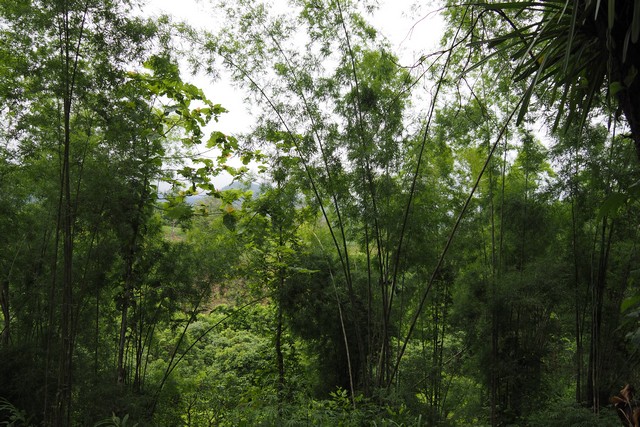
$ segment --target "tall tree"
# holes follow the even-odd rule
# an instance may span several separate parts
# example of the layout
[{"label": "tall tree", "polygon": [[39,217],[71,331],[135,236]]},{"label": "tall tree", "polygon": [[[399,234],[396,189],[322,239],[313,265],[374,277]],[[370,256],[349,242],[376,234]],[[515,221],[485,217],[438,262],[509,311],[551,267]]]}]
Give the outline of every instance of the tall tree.
[{"label": "tall tree", "polygon": [[[328,2],[323,5],[305,2],[294,6],[298,16],[271,16],[263,5],[243,3],[228,9],[229,27],[207,44],[212,61],[219,55],[238,80],[247,84],[266,108],[260,124],[262,135],[272,132],[291,149],[303,168],[311,204],[319,207],[332,236],[333,246],[341,265],[340,280],[346,291],[345,320],[351,335],[344,355],[349,354],[355,384],[365,390],[372,386],[385,385],[393,380],[392,369],[394,358],[390,345],[395,324],[403,314],[394,310],[394,296],[403,267],[403,238],[407,232],[406,223],[397,221],[407,209],[413,195],[406,189],[414,175],[410,172],[416,164],[405,156],[409,151],[403,125],[405,107],[408,101],[409,74],[397,66],[396,60],[351,2]],[[366,258],[366,277],[360,278],[354,274],[355,242]],[[299,53],[300,42],[306,44],[306,54]],[[324,59],[330,53],[335,62]],[[363,307],[361,301],[370,302]]]},{"label": "tall tree", "polygon": [[[57,287],[56,270],[54,266],[48,305],[49,315],[47,355],[48,366],[57,372],[56,390],[51,401],[45,404],[46,420],[53,425],[69,424],[71,411],[72,363],[76,336],[74,310],[78,303],[74,274],[74,246],[78,205],[77,187],[82,180],[84,154],[83,139],[89,138],[93,130],[84,118],[96,113],[91,105],[100,95],[109,91],[123,77],[117,77],[117,69],[127,62],[139,56],[146,41],[153,32],[152,28],[141,20],[125,18],[131,7],[125,2],[73,1],[23,3],[7,2],[2,9],[5,28],[3,35],[13,48],[25,47],[23,57],[15,59],[14,75],[25,90],[13,95],[14,102],[26,107],[14,122],[21,133],[17,134],[16,143],[25,145],[34,136],[34,149],[40,149],[52,143],[59,160],[59,183],[57,231],[54,235],[54,248],[61,242],[61,285]],[[60,336],[57,351],[53,352],[54,338],[58,329]],[[38,136],[49,135],[50,140],[37,140]],[[50,395],[45,390],[45,400]]]},{"label": "tall tree", "polygon": [[[156,185],[166,159],[165,144],[168,137],[179,138],[183,146],[195,146],[205,136],[200,128],[225,110],[207,100],[201,90],[180,80],[177,67],[168,55],[152,55],[165,48],[167,38],[159,39],[161,24],[135,17],[135,5],[127,1],[91,0],[42,2],[4,2],[0,8],[2,23],[0,32],[2,57],[7,59],[2,68],[0,94],[10,109],[2,109],[3,181],[13,171],[24,170],[24,188],[18,185],[10,197],[17,197],[13,219],[22,222],[22,211],[40,211],[39,227],[13,227],[17,241],[26,245],[2,244],[15,260],[30,260],[22,282],[11,272],[2,283],[3,340],[9,347],[12,325],[28,332],[23,340],[33,347],[33,364],[43,355],[42,421],[51,425],[70,425],[76,377],[72,361],[82,367],[86,361],[75,352],[94,354],[94,373],[98,376],[103,333],[110,328],[100,322],[114,320],[106,316],[113,291],[121,286],[119,343],[115,359],[119,382],[124,383],[126,338],[132,329],[131,312],[139,286],[137,264],[141,259],[145,233],[154,228],[150,224],[157,195]],[[221,170],[224,161],[203,160],[199,165],[181,168],[182,176],[210,191],[209,175]],[[232,141],[218,132],[209,141],[210,146],[229,151]],[[141,345],[137,345],[134,386],[141,387]],[[95,297],[95,315],[87,310],[87,299]],[[149,70],[140,72],[129,71],[145,64]],[[95,329],[85,330],[86,324],[95,324]],[[42,235],[31,238],[31,234],[39,231]],[[173,150],[171,156],[182,156]],[[103,361],[111,360],[106,353]]]}]

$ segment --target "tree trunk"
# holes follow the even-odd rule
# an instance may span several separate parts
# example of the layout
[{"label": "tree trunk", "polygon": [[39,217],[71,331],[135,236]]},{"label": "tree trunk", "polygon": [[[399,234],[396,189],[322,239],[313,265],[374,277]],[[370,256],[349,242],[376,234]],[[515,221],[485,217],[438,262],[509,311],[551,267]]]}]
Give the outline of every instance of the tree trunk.
[{"label": "tree trunk", "polygon": [[121,312],[121,316],[118,347],[117,370],[117,384],[124,385],[126,378],[126,370],[124,364],[124,357],[126,345],[126,332],[128,328],[128,312],[130,288],[126,284],[123,298]]},{"label": "tree trunk", "polygon": [[491,426],[494,427],[498,425],[497,407],[498,403],[498,389],[499,385],[498,376],[498,331],[498,317],[495,312],[495,308],[492,309],[491,338],[491,355],[490,378],[490,405],[491,409],[490,413],[491,421]]},{"label": "tree trunk", "polygon": [[606,272],[608,265],[608,260],[609,248],[612,232],[612,227],[609,228],[607,237],[607,219],[605,216],[602,225],[597,277],[592,287],[592,316],[591,337],[589,359],[587,392],[588,401],[592,403],[594,412],[598,413],[600,408],[601,376],[602,371],[601,346],[602,342],[600,338],[602,323],[602,313],[604,298],[604,292],[606,285]]},{"label": "tree trunk", "polygon": [[7,347],[10,341],[10,316],[9,293],[9,281],[2,281],[0,289],[0,307],[2,312],[3,318],[3,328],[0,334],[0,345]]},{"label": "tree trunk", "polygon": [[122,302],[119,337],[117,367],[117,383],[121,385],[125,383],[126,375],[125,363],[126,335],[128,327],[128,311],[133,295],[133,266],[136,253],[136,243],[138,231],[138,222],[136,217],[134,224],[132,224],[132,230],[133,236],[129,245],[129,250],[127,255]]},{"label": "tree trunk", "polygon": [[[128,327],[129,308],[132,303],[134,290],[135,286],[134,281],[134,265],[136,261],[140,237],[140,231],[144,218],[144,211],[148,198],[149,173],[145,173],[139,189],[140,195],[134,217],[130,223],[131,231],[130,239],[127,250],[122,302],[117,365],[117,383],[121,385],[125,383],[126,377],[126,373],[124,357],[126,346],[126,335]],[[150,154],[148,145],[146,145],[144,156],[145,160],[149,158]],[[136,370],[137,373],[139,368],[137,365]]]},{"label": "tree trunk", "polygon": [[[275,345],[278,374],[277,392],[278,394],[278,408],[279,416],[282,416],[282,405],[284,401],[285,385],[285,376],[284,357],[282,349],[283,318],[283,310],[279,301],[278,304],[276,318],[276,330]],[[281,287],[285,281],[281,278]]]},{"label": "tree trunk", "polygon": [[578,170],[577,161],[577,147],[571,157],[571,166],[573,169],[573,176],[571,180],[571,234],[571,240],[573,260],[574,300],[574,334],[576,346],[575,361],[575,400],[578,404],[582,402],[582,375],[583,353],[582,330],[580,292],[580,282],[579,267],[577,223],[576,212],[576,201],[577,187],[575,179]]},{"label": "tree trunk", "polygon": [[[63,206],[62,224],[63,246],[63,272],[61,326],[61,340],[58,365],[58,383],[54,413],[53,426],[70,425],[71,392],[72,380],[71,366],[73,349],[73,333],[72,329],[73,321],[73,238],[72,234],[73,214],[71,195],[70,174],[70,127],[71,105],[71,83],[67,81],[64,103],[64,136],[62,170]],[[69,68],[69,53],[68,46],[65,53],[67,66]],[[69,69],[65,74],[69,77]]]},{"label": "tree trunk", "polygon": [[143,299],[142,294],[141,290],[138,305],[139,309],[138,313],[136,337],[135,369],[134,370],[133,389],[135,393],[140,392],[142,388],[142,374],[144,350],[144,336],[145,320],[144,311],[142,308]]}]

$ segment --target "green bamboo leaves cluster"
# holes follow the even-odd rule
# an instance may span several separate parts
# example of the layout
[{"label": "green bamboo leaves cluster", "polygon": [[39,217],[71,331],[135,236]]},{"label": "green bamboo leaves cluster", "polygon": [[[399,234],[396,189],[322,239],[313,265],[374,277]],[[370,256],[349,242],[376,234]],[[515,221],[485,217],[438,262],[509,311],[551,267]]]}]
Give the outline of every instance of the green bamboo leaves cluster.
[{"label": "green bamboo leaves cluster", "polygon": [[[184,180],[201,191],[217,192],[211,183],[212,175],[227,169],[237,176],[243,172],[225,163],[238,148],[236,139],[218,132],[209,138],[209,147],[222,152],[217,158],[201,158],[191,152],[207,137],[203,128],[226,111],[223,107],[208,100],[200,89],[182,80],[176,59],[167,48],[168,22],[141,18],[135,5],[127,1],[81,1],[5,1],[0,6],[0,78],[2,158],[3,205],[11,203],[2,220],[3,237],[0,264],[9,272],[1,281],[2,334],[1,347],[4,361],[19,348],[39,377],[27,382],[39,393],[25,392],[19,376],[28,369],[17,363],[3,370],[2,396],[25,405],[30,415],[42,425],[88,424],[107,409],[91,414],[100,398],[81,401],[78,396],[100,394],[101,388],[89,385],[109,376],[102,391],[113,396],[112,404],[129,393],[145,393],[145,373],[155,326],[191,309],[211,287],[194,278],[186,260],[193,252],[180,242],[163,242],[160,211],[168,218],[190,217],[193,211],[174,197],[163,206],[159,201],[161,181],[184,188]],[[184,174],[179,179],[168,169],[177,165]],[[244,152],[246,163],[253,159],[253,152]],[[119,387],[119,392],[107,392],[112,387]]]},{"label": "green bamboo leaves cluster", "polygon": [[[263,5],[241,2],[234,6],[223,5],[229,16],[228,27],[209,39],[211,60],[221,59],[238,81],[244,83],[264,109],[254,136],[276,147],[275,157],[291,160],[292,169],[283,170],[285,174],[299,177],[300,190],[307,195],[307,203],[318,207],[332,237],[332,245],[341,267],[337,282],[347,292],[343,322],[354,335],[344,338],[345,354],[351,364],[349,375],[350,389],[388,382],[393,356],[389,347],[393,316],[393,289],[398,286],[399,277],[396,255],[400,250],[400,235],[406,232],[398,220],[410,198],[402,188],[402,182],[410,173],[413,163],[403,126],[409,93],[405,90],[411,83],[411,75],[397,66],[397,60],[366,21],[354,2],[305,2],[293,4],[293,13],[288,16],[271,14]],[[363,284],[354,274],[355,265],[352,258],[360,250],[366,259],[368,274]],[[373,301],[364,314],[358,306],[362,300]],[[371,325],[380,321],[382,330],[374,331]],[[369,324],[363,323],[362,316],[367,316]]]},{"label": "green bamboo leaves cluster", "polygon": [[[133,2],[109,0],[0,2],[0,371],[0,420],[49,425],[188,425],[551,425],[609,423],[608,417],[595,415],[618,382],[640,382],[632,367],[638,339],[638,170],[630,140],[637,136],[640,2],[554,0],[447,4],[443,14],[448,23],[440,52],[420,54],[419,64],[406,67],[370,20],[373,3],[347,0],[294,0],[287,7],[247,0],[210,4],[220,26],[199,30],[166,19],[141,19]],[[256,123],[243,135],[228,135],[215,128],[227,110],[184,78],[183,62],[215,79],[224,74],[240,87]],[[235,180],[227,191],[212,183],[222,173]],[[552,118],[546,135],[537,119]],[[174,37],[189,46],[183,58]]]},{"label": "green bamboo leaves cluster", "polygon": [[640,136],[636,100],[640,85],[636,79],[640,65],[638,61],[640,25],[640,6],[637,2],[548,0],[529,2],[488,2],[475,5],[485,13],[498,14],[502,22],[501,29],[477,43],[489,46],[494,51],[488,57],[495,55],[511,58],[515,66],[513,74],[516,81],[525,81],[527,86],[518,117],[518,123],[524,119],[535,93],[548,105],[554,106],[554,129],[561,123],[586,122],[588,115],[600,105],[606,104],[619,109],[625,116],[630,127],[632,139],[640,156]]}]

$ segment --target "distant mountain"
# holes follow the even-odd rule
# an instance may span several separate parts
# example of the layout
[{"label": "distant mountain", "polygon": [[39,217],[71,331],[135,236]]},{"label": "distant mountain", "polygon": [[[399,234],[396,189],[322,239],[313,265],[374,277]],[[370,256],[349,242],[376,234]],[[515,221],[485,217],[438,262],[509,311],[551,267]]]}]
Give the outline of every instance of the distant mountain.
[{"label": "distant mountain", "polygon": [[[233,190],[251,190],[255,199],[260,193],[260,184],[253,182],[249,184],[244,183],[240,182],[233,182],[228,185],[221,188],[220,191]],[[186,202],[191,205],[195,205],[210,196],[206,194],[199,194],[186,197]]]},{"label": "distant mountain", "polygon": [[187,196],[185,199],[186,203],[190,204],[191,205],[195,205],[202,201],[206,198],[209,197],[205,194],[196,194],[198,195]]},{"label": "distant mountain", "polygon": [[236,189],[245,190],[251,190],[253,193],[254,197],[260,193],[260,184],[253,182],[249,184],[244,183],[236,181],[235,181],[230,184],[222,188],[221,191]]}]

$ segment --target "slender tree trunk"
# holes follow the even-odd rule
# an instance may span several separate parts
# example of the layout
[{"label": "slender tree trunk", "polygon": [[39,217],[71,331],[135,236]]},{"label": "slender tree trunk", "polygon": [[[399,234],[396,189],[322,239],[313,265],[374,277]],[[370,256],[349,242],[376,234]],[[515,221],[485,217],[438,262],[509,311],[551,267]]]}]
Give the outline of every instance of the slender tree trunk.
[{"label": "slender tree trunk", "polygon": [[575,326],[574,332],[575,334],[576,349],[575,372],[576,383],[575,390],[575,397],[576,403],[582,402],[582,368],[584,355],[583,354],[582,330],[581,313],[581,307],[579,287],[580,282],[579,275],[577,247],[577,239],[576,222],[574,204],[572,199],[572,237],[574,273],[574,304]]},{"label": "slender tree trunk", "polygon": [[432,365],[430,386],[431,390],[430,397],[430,424],[434,425],[437,423],[438,401],[439,376],[437,372],[439,368],[439,330],[440,326],[439,293],[434,291],[432,314],[432,327],[433,325],[431,341],[432,346],[431,367]]},{"label": "slender tree trunk", "polygon": [[124,281],[124,286],[122,300],[122,306],[120,312],[120,324],[117,359],[117,383],[121,385],[125,383],[126,377],[125,359],[126,341],[126,337],[128,326],[129,308],[133,298],[133,291],[134,287],[133,280],[133,270],[137,250],[136,249],[139,224],[139,218],[135,218],[132,227],[132,236],[129,244],[128,253],[126,257],[126,267]]},{"label": "slender tree trunk", "polygon": [[[575,395],[576,403],[582,403],[582,366],[584,358],[584,352],[582,340],[582,309],[580,301],[580,274],[578,250],[578,233],[576,213],[576,203],[577,185],[574,177],[571,181],[571,247],[573,254],[573,271],[574,293],[574,305],[575,327],[574,331],[576,344],[575,373],[576,379],[576,391]],[[577,147],[575,150],[575,158],[573,160],[573,174],[577,175],[578,171],[577,158]]]},{"label": "slender tree trunk", "polygon": [[128,327],[128,310],[132,294],[132,286],[131,282],[132,278],[132,261],[130,257],[127,263],[127,269],[125,281],[125,286],[123,294],[122,303],[119,335],[117,365],[117,383],[121,385],[125,383],[126,375],[125,363],[126,335]]},{"label": "slender tree trunk", "polygon": [[580,298],[580,277],[579,273],[577,232],[575,204],[575,189],[571,201],[572,227],[572,244],[574,275],[574,313],[575,319],[574,332],[576,346],[575,365],[575,399],[576,403],[582,402],[582,384],[583,364],[584,354],[582,336],[582,323],[581,314],[582,310]]},{"label": "slender tree trunk", "polygon": [[[73,322],[72,316],[73,312],[73,238],[72,234],[73,214],[71,195],[70,172],[70,127],[71,103],[70,82],[67,82],[64,104],[64,129],[63,162],[62,172],[63,198],[62,232],[63,238],[63,273],[62,296],[61,331],[61,341],[58,365],[58,385],[56,393],[56,399],[53,424],[57,426],[69,425],[72,374],[71,367],[73,348],[72,326]],[[69,54],[68,46],[65,54],[67,61],[69,67]],[[65,75],[69,76],[69,69]]]},{"label": "slender tree trunk", "polygon": [[364,226],[365,236],[365,249],[367,264],[367,339],[366,343],[367,347],[367,360],[365,360],[363,379],[363,390],[365,395],[369,395],[371,380],[373,376],[373,355],[370,354],[373,347],[373,343],[374,339],[373,334],[373,324],[372,320],[373,312],[373,288],[371,254],[369,230],[368,223],[365,222]]},{"label": "slender tree trunk", "polygon": [[[277,218],[278,222],[278,242],[279,246],[277,254],[277,259],[280,266],[277,271],[276,292],[277,297],[276,300],[277,307],[276,316],[276,332],[275,341],[276,361],[278,373],[277,393],[278,411],[278,417],[282,418],[282,407],[284,402],[285,382],[285,374],[284,357],[282,349],[283,320],[282,297],[284,291],[285,279],[285,270],[282,266],[284,262],[283,256],[281,251],[285,244],[284,232],[282,222],[284,218]],[[278,179],[277,186],[279,195],[282,194],[282,182]]]},{"label": "slender tree trunk", "polygon": [[136,246],[138,230],[138,219],[137,217],[132,225],[132,236],[125,262],[126,266],[124,281],[124,287],[122,297],[122,306],[120,312],[120,323],[117,358],[117,383],[123,385],[126,380],[125,355],[126,345],[126,336],[128,328],[129,307],[133,298],[133,271],[136,253]]},{"label": "slender tree trunk", "polygon": [[138,314],[136,336],[135,368],[134,372],[133,389],[136,392],[140,392],[142,381],[142,371],[144,352],[144,337],[145,319],[143,305],[143,293],[141,288],[137,306],[139,307]]},{"label": "slender tree trunk", "polygon": [[448,307],[449,291],[446,282],[443,291],[443,295],[441,321],[441,326],[440,345],[438,357],[438,402],[438,421],[445,419],[444,409],[444,405],[446,397],[446,388],[443,394],[443,381],[444,359],[444,345],[446,333],[446,329],[448,318]]},{"label": "slender tree trunk", "polygon": [[[0,284],[0,311],[2,312],[3,320],[3,327],[0,333],[0,346],[8,347],[11,340],[10,331],[11,331],[10,292],[10,282],[13,269],[17,258],[20,252],[22,243],[21,243],[14,256],[5,278]],[[34,274],[38,274],[39,267],[34,268]],[[41,328],[37,328],[39,333]],[[36,333],[36,337],[41,334]]]},{"label": "slender tree trunk", "polygon": [[430,425],[436,425],[442,419],[443,413],[443,381],[444,351],[444,341],[446,333],[447,311],[448,311],[447,302],[447,287],[445,281],[443,288],[440,292],[434,292],[434,299],[432,319],[433,330],[431,339],[432,343],[431,365],[432,365],[430,401],[431,406],[430,421]]},{"label": "slender tree trunk", "polygon": [[491,342],[491,356],[490,379],[490,387],[491,425],[494,427],[498,425],[498,416],[497,412],[498,398],[498,388],[499,384],[498,377],[498,332],[498,318],[494,308],[492,315]]},{"label": "slender tree trunk", "polygon": [[[285,383],[285,374],[284,357],[282,349],[283,319],[283,311],[280,302],[278,302],[276,317],[276,335],[275,340],[276,358],[278,374],[277,392],[278,394],[278,406],[279,416],[282,416],[282,404],[284,403]],[[283,285],[283,280],[281,280],[281,285]]]},{"label": "slender tree trunk", "polygon": [[[154,317],[148,325],[143,344],[143,348],[150,349],[152,344],[156,325],[157,325],[160,313],[160,309],[163,303],[159,303],[157,307],[155,307],[154,313]],[[150,351],[147,351],[144,359],[140,381],[140,391],[143,391],[145,386],[145,381],[147,369],[149,363],[150,355],[151,357]]]},{"label": "slender tree trunk", "polygon": [[[182,358],[196,343],[192,343],[185,351],[181,357],[176,360],[180,346],[186,336],[189,327],[197,317],[199,307],[204,297],[204,294],[202,294],[192,310],[191,314],[182,331],[178,340],[175,345],[168,362],[166,369],[149,405],[147,413],[147,417],[151,419],[155,412],[160,394],[170,375]],[[208,331],[212,330],[214,328],[210,328]],[[202,334],[199,339],[203,336]]]},{"label": "slender tree trunk", "polygon": [[[63,195],[62,175],[61,173],[60,187],[56,220],[56,226],[54,244],[54,248],[51,265],[51,283],[48,294],[48,308],[46,340],[46,353],[45,372],[50,372],[54,363],[54,344],[53,340],[56,328],[55,319],[57,305],[57,281],[58,261],[60,242],[60,237],[62,226],[62,217]],[[46,374],[44,382],[44,391],[43,418],[47,424],[54,425],[55,402],[51,404],[49,389],[50,391],[50,376]],[[45,246],[43,243],[43,255]]]},{"label": "slender tree trunk", "polygon": [[[498,401],[499,375],[499,362],[498,358],[499,354],[499,320],[497,304],[497,281],[498,267],[497,256],[496,233],[495,215],[494,194],[493,188],[494,184],[492,164],[489,164],[488,172],[489,186],[488,194],[490,211],[491,235],[491,248],[490,271],[491,293],[491,303],[490,307],[491,317],[491,356],[490,377],[491,399],[490,403],[491,409],[491,423],[493,427],[498,426],[498,413],[497,409]],[[487,140],[487,149],[489,153],[491,149],[489,140]]]},{"label": "slender tree trunk", "polygon": [[[71,195],[71,122],[72,105],[79,58],[79,48],[83,40],[84,25],[88,14],[88,1],[80,15],[80,23],[72,22],[72,14],[67,3],[60,11],[59,22],[60,59],[62,64],[62,71],[63,131],[61,173],[61,227],[63,242],[63,265],[61,321],[60,327],[61,339],[58,364],[58,382],[52,416],[51,426],[71,425],[71,415],[72,361],[74,346],[74,335],[73,306],[74,302],[73,281],[73,226],[75,219],[74,205]],[[71,25],[78,25],[78,31],[77,40],[72,40]]]},{"label": "slender tree trunk", "polygon": [[99,347],[100,339],[99,341],[100,331],[100,325],[99,321],[100,315],[100,304],[101,300],[100,293],[100,287],[96,285],[96,291],[95,314],[95,322],[94,326],[95,328],[94,332],[95,336],[94,339],[95,339],[94,346],[95,344],[94,353],[94,377],[97,382],[98,378],[99,352]]},{"label": "slender tree trunk", "polygon": [[[125,360],[124,356],[126,347],[126,336],[129,325],[129,307],[131,306],[134,296],[135,285],[134,280],[134,267],[137,255],[140,237],[140,231],[144,218],[144,211],[148,198],[148,193],[149,177],[146,172],[140,184],[140,198],[135,213],[135,215],[130,224],[131,228],[131,234],[125,261],[126,265],[125,270],[123,295],[121,313],[118,350],[117,367],[117,384],[125,384],[126,376]],[[147,144],[144,148],[145,152],[144,159],[148,159],[150,155],[150,149]]]},{"label": "slender tree trunk", "polygon": [[588,383],[588,399],[592,403],[594,412],[598,413],[601,405],[600,399],[602,366],[602,357],[601,353],[602,345],[601,335],[602,317],[602,313],[606,283],[606,272],[608,265],[608,255],[612,232],[612,227],[610,227],[607,235],[607,219],[605,216],[602,223],[597,278],[592,288],[592,315],[591,336],[589,360]]},{"label": "slender tree trunk", "polygon": [[9,284],[8,280],[3,280],[0,286],[0,307],[2,312],[3,318],[3,327],[2,331],[0,335],[0,345],[7,347],[10,341],[10,311],[9,288]]}]

